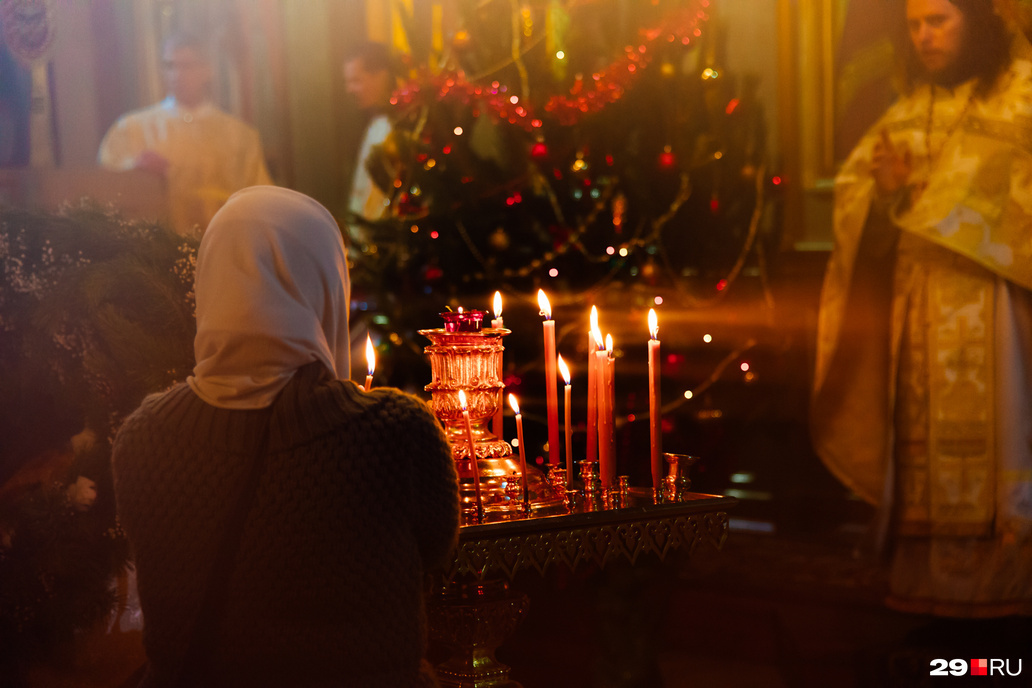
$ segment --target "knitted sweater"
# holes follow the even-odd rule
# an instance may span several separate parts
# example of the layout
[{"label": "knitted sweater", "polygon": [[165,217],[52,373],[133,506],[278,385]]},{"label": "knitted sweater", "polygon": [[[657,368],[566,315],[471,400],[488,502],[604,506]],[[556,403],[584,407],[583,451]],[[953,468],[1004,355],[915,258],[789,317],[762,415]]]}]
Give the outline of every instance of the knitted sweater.
[{"label": "knitted sweater", "polygon": [[386,387],[366,393],[352,383],[333,380],[320,363],[303,366],[269,409],[221,410],[202,402],[185,383],[147,399],[126,421],[114,443],[113,462],[120,520],[134,548],[152,686],[176,685],[219,546],[267,427],[267,463],[246,521],[212,648],[212,685],[298,685],[385,686],[434,685],[420,665],[425,648],[424,571],[445,564],[456,542],[459,520],[457,476],[442,429],[422,400]]}]

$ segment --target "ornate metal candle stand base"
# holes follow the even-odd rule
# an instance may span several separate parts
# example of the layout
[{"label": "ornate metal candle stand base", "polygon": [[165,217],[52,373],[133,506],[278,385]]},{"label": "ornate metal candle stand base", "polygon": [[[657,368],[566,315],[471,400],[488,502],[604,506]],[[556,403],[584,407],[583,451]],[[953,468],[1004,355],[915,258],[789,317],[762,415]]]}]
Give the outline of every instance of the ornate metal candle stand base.
[{"label": "ornate metal candle stand base", "polygon": [[[484,522],[509,520],[530,515],[554,515],[566,513],[567,509],[563,493],[557,491],[540,471],[531,466],[527,466],[528,497],[527,510],[524,510],[520,474],[520,461],[513,455],[479,457],[480,448],[478,444],[478,468],[480,475],[481,495],[484,506]],[[460,502],[463,508],[464,520],[468,523],[475,522],[476,492],[468,458],[465,451],[456,461],[460,477]],[[511,486],[515,479],[516,487]]]},{"label": "ornate metal candle stand base", "polygon": [[[655,555],[662,561],[670,551],[681,550],[690,553],[702,542],[720,550],[728,534],[729,521],[725,510],[737,502],[733,498],[676,492],[671,500],[656,500],[650,488],[632,488],[625,476],[612,489],[602,489],[595,475],[596,463],[583,461],[580,472],[587,489],[581,490],[578,480],[567,493],[569,510],[561,515],[532,514],[528,517],[461,527],[458,552],[427,605],[431,640],[448,650],[448,660],[436,666],[440,684],[449,688],[517,688],[518,684],[509,679],[509,668],[495,659],[495,651],[517,627],[529,604],[527,597],[512,592],[508,585],[521,571],[536,571],[543,575],[554,565],[573,571],[587,565],[601,570],[611,561],[625,560],[633,564],[643,555]],[[671,484],[676,488],[687,476],[679,472]],[[691,463],[678,460],[681,470]],[[510,487],[513,500],[519,492]]]},{"label": "ornate metal candle stand base", "polygon": [[429,602],[427,608],[430,640],[449,651],[449,658],[435,668],[441,686],[453,688],[472,688],[489,686],[493,688],[521,688],[520,684],[508,678],[510,668],[495,658],[495,651],[513,632],[522,620],[529,605],[529,599],[526,594],[513,592],[505,580],[496,579],[489,581],[448,582]]},{"label": "ornate metal candle stand base", "polygon": [[[477,494],[469,453],[469,435],[458,394],[462,389],[467,397],[467,408],[475,455],[485,522],[508,520],[526,515],[522,499],[514,499],[507,487],[511,482],[513,473],[522,474],[520,463],[509,444],[489,431],[488,422],[500,408],[503,386],[498,374],[503,349],[502,338],[510,332],[506,329],[481,329],[482,312],[472,311],[465,313],[444,313],[446,327],[419,331],[433,343],[425,349],[431,364],[432,382],[424,388],[432,393],[431,408],[444,425],[458,469],[464,517],[467,523],[477,522],[476,512]],[[538,469],[527,466],[528,507],[530,515],[562,514],[567,512],[563,493],[554,489]]]},{"label": "ornate metal candle stand base", "polygon": [[662,454],[669,465],[669,474],[663,478],[661,485],[661,496],[663,501],[672,502],[681,500],[690,493],[691,481],[688,475],[691,467],[698,461],[698,457],[683,454],[666,453]]}]

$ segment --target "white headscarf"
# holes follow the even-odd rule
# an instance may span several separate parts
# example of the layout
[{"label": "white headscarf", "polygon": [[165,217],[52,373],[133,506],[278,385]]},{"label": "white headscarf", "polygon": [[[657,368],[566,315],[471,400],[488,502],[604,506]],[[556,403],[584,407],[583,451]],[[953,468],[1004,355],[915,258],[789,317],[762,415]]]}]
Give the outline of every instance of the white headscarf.
[{"label": "white headscarf", "polygon": [[197,332],[194,344],[196,365],[187,382],[201,399],[220,408],[249,409],[268,407],[299,368],[318,359],[339,379],[350,375],[350,353],[348,323],[350,288],[345,251],[337,224],[324,207],[306,195],[280,187],[256,186],[237,191],[214,216],[203,236],[198,253],[195,287],[197,310]]}]

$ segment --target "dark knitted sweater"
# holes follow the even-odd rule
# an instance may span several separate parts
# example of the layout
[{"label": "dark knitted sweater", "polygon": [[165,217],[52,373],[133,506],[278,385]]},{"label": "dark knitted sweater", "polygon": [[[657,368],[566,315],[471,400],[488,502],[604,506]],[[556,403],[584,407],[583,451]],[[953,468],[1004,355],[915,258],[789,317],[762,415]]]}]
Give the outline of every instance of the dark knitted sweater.
[{"label": "dark knitted sweater", "polygon": [[213,685],[303,685],[392,686],[429,685],[419,666],[425,649],[424,571],[445,563],[456,541],[459,521],[457,477],[442,429],[423,401],[395,389],[375,389],[367,394],[351,382],[334,381],[319,362],[302,367],[269,409],[228,411],[205,404],[184,384],[149,398],[127,420],[116,438],[113,456],[119,516],[134,549],[144,624],[144,638],[155,686],[175,685],[223,534],[267,426],[268,436],[266,467],[246,521],[223,612],[210,649]]}]

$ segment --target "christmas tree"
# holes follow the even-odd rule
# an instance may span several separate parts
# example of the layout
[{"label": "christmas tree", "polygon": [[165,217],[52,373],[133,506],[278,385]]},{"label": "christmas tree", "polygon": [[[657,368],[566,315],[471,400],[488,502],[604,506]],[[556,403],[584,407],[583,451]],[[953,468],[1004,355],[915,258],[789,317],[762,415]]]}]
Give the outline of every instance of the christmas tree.
[{"label": "christmas tree", "polygon": [[383,219],[373,222],[350,217],[357,251],[353,279],[360,304],[393,341],[417,351],[422,341],[414,330],[435,324],[434,314],[448,304],[485,308],[493,290],[532,295],[540,286],[563,294],[558,304],[591,302],[612,281],[643,285],[672,294],[680,306],[700,306],[721,297],[752,256],[762,270],[764,241],[771,242],[777,178],[767,174],[765,125],[753,78],[739,78],[725,69],[721,33],[708,0],[658,0],[648,3],[595,1],[512,4],[491,0],[459,4],[460,26],[438,63],[411,65],[413,76],[393,95],[393,132],[366,163],[376,183],[389,194],[390,204]]}]

